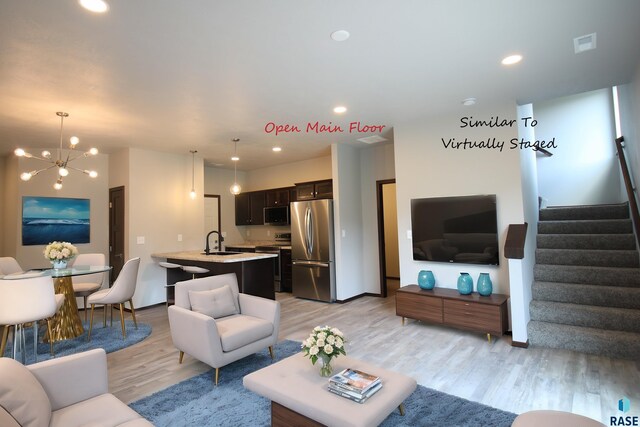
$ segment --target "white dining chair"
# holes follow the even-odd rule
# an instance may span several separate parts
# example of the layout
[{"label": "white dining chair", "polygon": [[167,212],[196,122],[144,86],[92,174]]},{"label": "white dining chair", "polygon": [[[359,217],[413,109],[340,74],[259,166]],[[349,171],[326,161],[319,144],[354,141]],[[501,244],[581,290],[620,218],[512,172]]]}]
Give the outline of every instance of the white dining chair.
[{"label": "white dining chair", "polygon": [[112,286],[112,287],[95,292],[88,297],[88,303],[91,307],[90,322],[89,331],[86,340],[90,340],[93,324],[95,304],[104,305],[104,319],[103,324],[106,328],[106,319],[107,307],[119,303],[123,340],[126,336],[124,317],[124,303],[128,301],[130,306],[132,317],[137,330],[137,323],[135,315],[135,311],[132,300],[135,290],[137,282],[137,277],[140,261],[140,257],[131,259],[126,262]]},{"label": "white dining chair", "polygon": [[23,272],[23,270],[15,258],[11,257],[0,257],[0,270],[1,274],[6,275]]},{"label": "white dining chair", "polygon": [[[0,280],[0,324],[5,325],[0,346],[0,356],[4,354],[8,337],[9,327],[14,326],[13,341],[13,359],[17,358],[19,348],[23,365],[26,360],[24,327],[26,323],[34,322],[34,352],[37,361],[37,349],[38,335],[37,326],[39,320],[46,319],[49,337],[52,337],[51,320],[61,306],[64,300],[64,295],[54,293],[54,287],[50,276],[39,276],[24,279]],[[50,344],[51,356],[55,355],[52,338]]]},{"label": "white dining chair", "polygon": [[[105,273],[100,273],[77,276],[73,276],[72,279],[74,295],[83,298],[83,306],[85,321],[87,321],[88,313],[88,306],[87,302],[88,296],[101,289],[105,278]],[[73,261],[72,266],[102,266],[106,265],[106,258],[104,254],[100,253],[87,253],[85,254],[79,254]]]}]

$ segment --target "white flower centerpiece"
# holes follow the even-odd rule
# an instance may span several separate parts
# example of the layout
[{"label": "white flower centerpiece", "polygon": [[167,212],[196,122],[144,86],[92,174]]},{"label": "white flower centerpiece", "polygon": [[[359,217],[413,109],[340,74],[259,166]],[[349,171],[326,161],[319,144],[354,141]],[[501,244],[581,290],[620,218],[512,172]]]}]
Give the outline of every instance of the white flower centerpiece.
[{"label": "white flower centerpiece", "polygon": [[319,358],[322,362],[322,366],[319,374],[324,377],[328,377],[332,375],[331,359],[341,354],[346,356],[346,352],[344,347],[345,339],[342,332],[339,329],[328,326],[316,326],[313,330],[308,338],[302,343],[301,347],[304,354],[310,358],[314,365]]},{"label": "white flower centerpiece", "polygon": [[43,253],[46,259],[50,261],[55,269],[62,268],[66,268],[68,262],[78,255],[78,250],[74,245],[68,242],[60,242],[54,241],[47,245]]}]

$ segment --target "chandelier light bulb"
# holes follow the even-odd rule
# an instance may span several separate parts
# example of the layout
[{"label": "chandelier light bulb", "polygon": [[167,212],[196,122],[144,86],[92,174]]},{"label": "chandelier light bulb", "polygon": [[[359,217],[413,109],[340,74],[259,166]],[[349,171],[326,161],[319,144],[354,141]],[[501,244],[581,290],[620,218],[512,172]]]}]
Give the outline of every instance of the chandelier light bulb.
[{"label": "chandelier light bulb", "polygon": [[60,176],[64,177],[68,176],[69,172],[68,169],[64,168],[65,167],[60,167],[58,171]]},{"label": "chandelier light bulb", "polygon": [[79,138],[75,136],[73,136],[70,138],[70,142],[71,146],[75,147],[79,142]]},{"label": "chandelier light bulb", "polygon": [[59,190],[62,188],[62,180],[60,179],[59,178],[53,186],[54,189]]},{"label": "chandelier light bulb", "polygon": [[22,149],[21,148],[17,148],[14,152],[15,155],[20,157],[25,156],[26,152]]},{"label": "chandelier light bulb", "polygon": [[89,154],[93,155],[97,155],[98,153],[98,149],[96,148],[92,148],[89,150]]},{"label": "chandelier light bulb", "polygon": [[91,178],[96,178],[98,175],[99,174],[95,171],[89,171],[89,173],[88,173]]},{"label": "chandelier light bulb", "polygon": [[51,153],[47,150],[43,150],[45,151],[42,151],[41,155],[43,156],[41,157],[47,158],[47,159],[51,157]]},{"label": "chandelier light bulb", "polygon": [[32,175],[30,172],[25,172],[21,174],[20,177],[23,181],[29,181],[31,179]]}]

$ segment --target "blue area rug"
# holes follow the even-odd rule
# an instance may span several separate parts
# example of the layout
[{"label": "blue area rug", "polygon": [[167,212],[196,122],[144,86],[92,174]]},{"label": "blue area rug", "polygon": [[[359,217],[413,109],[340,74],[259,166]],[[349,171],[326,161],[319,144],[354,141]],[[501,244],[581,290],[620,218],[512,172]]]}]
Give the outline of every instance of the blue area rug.
[{"label": "blue area rug", "polygon": [[[152,330],[150,325],[138,322],[138,329],[135,329],[134,321],[125,320],[126,340],[122,336],[120,320],[114,317],[113,326],[109,328],[109,320],[105,329],[102,325],[102,319],[100,315],[97,321],[94,317],[94,326],[91,335],[91,341],[87,341],[87,335],[89,326],[87,321],[83,325],[85,330],[83,334],[73,339],[58,341],[54,343],[55,357],[77,353],[97,348],[104,348],[107,353],[122,349],[137,343],[149,336]],[[46,326],[40,325],[38,331],[40,338],[38,344],[38,361],[51,359],[49,343],[43,343],[42,339],[46,331]],[[34,363],[33,340],[33,327],[25,328],[26,350],[26,364]],[[12,357],[13,351],[12,343],[8,342],[5,352],[5,356]]]},{"label": "blue area rug", "polygon": [[[270,401],[244,388],[242,384],[242,378],[250,373],[273,363],[266,349],[256,354],[245,358],[224,367],[220,372],[219,384],[216,388],[213,382],[213,370],[199,375],[132,403],[131,407],[158,427],[173,426],[270,426]],[[516,415],[440,392],[418,385],[416,391],[405,401],[406,415],[401,417],[396,410],[382,423],[384,427],[407,426],[467,426],[471,427],[486,426],[510,426]],[[275,350],[276,361],[290,356],[300,351],[300,342],[284,341],[276,345]]]}]

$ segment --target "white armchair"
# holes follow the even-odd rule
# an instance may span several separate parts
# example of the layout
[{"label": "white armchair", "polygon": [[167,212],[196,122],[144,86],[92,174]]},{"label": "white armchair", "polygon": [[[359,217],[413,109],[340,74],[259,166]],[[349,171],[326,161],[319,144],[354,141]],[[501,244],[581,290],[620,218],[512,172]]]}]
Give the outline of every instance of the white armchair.
[{"label": "white armchair", "polygon": [[218,384],[219,368],[268,347],[273,359],[273,346],[277,342],[280,318],[280,304],[276,301],[250,295],[239,293],[237,279],[235,273],[200,278],[176,283],[175,288],[175,305],[168,307],[170,327],[173,343],[180,352],[180,364],[185,353],[215,368],[215,384]]}]

